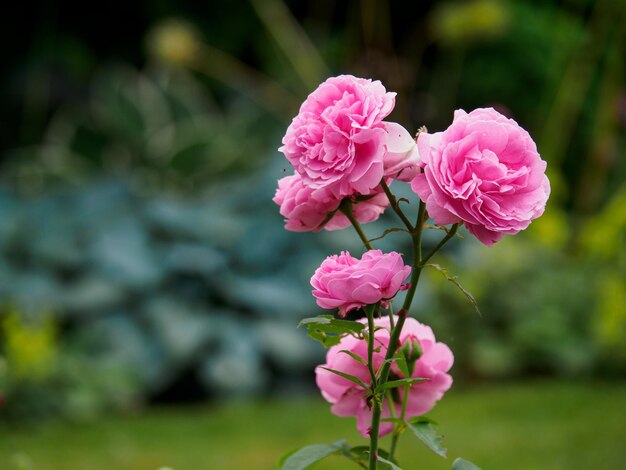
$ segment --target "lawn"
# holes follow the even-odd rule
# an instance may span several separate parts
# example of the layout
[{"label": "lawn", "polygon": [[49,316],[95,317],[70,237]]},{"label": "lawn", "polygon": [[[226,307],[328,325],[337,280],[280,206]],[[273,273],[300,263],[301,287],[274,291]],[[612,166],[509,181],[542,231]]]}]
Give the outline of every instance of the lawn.
[{"label": "lawn", "polygon": [[[134,416],[110,416],[88,424],[74,425],[64,423],[50,424],[33,429],[12,429],[0,427],[0,469],[65,470],[155,470],[166,466],[175,470],[211,470],[274,469],[277,458],[285,451],[308,443],[329,442],[345,436],[351,444],[365,444],[364,440],[355,432],[353,420],[333,417],[324,402],[316,397],[304,399],[207,406],[157,408]],[[626,468],[626,383],[593,383],[532,382],[521,384],[508,384],[455,387],[430,415],[442,424],[449,456],[446,461],[431,453],[408,433],[400,444],[399,462],[407,469],[449,469],[453,458],[461,456],[473,461],[485,470],[581,469],[617,470]],[[359,468],[340,457],[330,457],[315,468],[331,470]],[[382,447],[389,445],[386,437]]]}]

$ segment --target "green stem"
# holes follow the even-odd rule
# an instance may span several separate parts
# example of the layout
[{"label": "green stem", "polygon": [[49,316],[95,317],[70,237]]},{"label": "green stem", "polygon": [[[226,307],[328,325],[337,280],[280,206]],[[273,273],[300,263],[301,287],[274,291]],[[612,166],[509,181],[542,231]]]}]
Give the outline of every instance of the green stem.
[{"label": "green stem", "polygon": [[369,465],[369,470],[376,470],[378,457],[378,438],[380,421],[381,411],[381,403],[379,395],[372,395],[372,422],[370,432],[370,442]]},{"label": "green stem", "polygon": [[408,400],[408,395],[410,386],[404,386],[403,389],[403,395],[401,411],[400,417],[401,423],[396,425],[392,436],[392,440],[390,450],[390,460],[393,460],[398,441],[402,431],[403,431],[405,426],[404,421],[406,413],[406,409]]},{"label": "green stem", "polygon": [[364,308],[366,313],[368,322],[368,367],[370,374],[372,382],[372,390],[376,389],[377,383],[376,373],[373,368],[373,358],[374,346],[375,332],[374,315],[375,305],[369,305]]},{"label": "green stem", "polygon": [[346,197],[341,203],[339,209],[348,219],[351,223],[365,247],[369,250],[372,250],[373,248],[364,232],[363,231],[359,222],[354,216],[352,205],[352,201]]},{"label": "green stem", "polygon": [[396,213],[409,231],[409,232],[413,233],[415,229],[411,223],[401,209],[397,200],[397,199],[383,179],[380,184],[388,199],[392,208]]},{"label": "green stem", "polygon": [[429,253],[425,258],[421,260],[421,264],[423,265],[451,239],[454,237],[457,232],[460,225],[459,223],[452,225],[452,226],[446,235]]},{"label": "green stem", "polygon": [[[419,215],[416,227],[411,229],[411,236],[413,244],[412,272],[410,280],[410,285],[408,290],[397,322],[395,326],[392,330],[385,359],[386,360],[381,370],[378,383],[386,383],[389,375],[391,364],[391,360],[398,346],[400,334],[415,293],[416,287],[422,270],[421,261],[421,239],[424,222],[425,212],[425,206],[423,202],[420,202],[419,211]],[[371,398],[373,403],[372,410],[372,421],[370,439],[370,470],[376,470],[377,445],[381,411],[380,404],[380,396],[377,395]]]},{"label": "green stem", "polygon": [[[416,227],[411,231],[412,245],[413,248],[412,269],[409,288],[395,327],[392,330],[385,359],[387,359],[383,366],[379,379],[379,383],[386,383],[389,375],[391,364],[391,360],[398,346],[400,334],[405,321],[413,299],[422,269],[421,262],[421,240],[424,223],[425,213],[425,204],[420,202]],[[376,426],[378,429],[380,418],[380,411],[376,414],[373,409],[372,422],[372,429]]]}]

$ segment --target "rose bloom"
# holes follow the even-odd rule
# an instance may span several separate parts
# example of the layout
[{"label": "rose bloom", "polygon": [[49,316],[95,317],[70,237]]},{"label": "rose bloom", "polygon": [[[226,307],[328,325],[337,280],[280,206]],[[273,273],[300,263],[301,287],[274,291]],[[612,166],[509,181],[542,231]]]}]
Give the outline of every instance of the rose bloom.
[{"label": "rose bloom", "polygon": [[[349,335],[342,338],[340,343],[330,348],[327,353],[326,363],[316,368],[316,382],[324,398],[332,405],[331,410],[335,415],[345,417],[355,416],[357,420],[357,429],[363,436],[368,437],[370,429],[372,412],[367,402],[368,393],[355,383],[321,368],[325,367],[358,377],[365,385],[371,385],[371,378],[367,367],[341,350],[347,350],[367,360],[367,341]],[[431,328],[409,317],[404,324],[400,337],[400,346],[408,342],[418,341],[422,354],[416,362],[411,378],[425,378],[429,380],[410,385],[407,403],[405,418],[409,418],[427,413],[450,387],[453,379],[448,373],[453,363],[453,354],[445,344],[436,341]],[[387,350],[390,334],[389,317],[375,319],[375,325],[383,328],[375,332],[375,346],[381,349],[373,353],[373,365],[375,372],[382,366]],[[392,395],[396,416],[400,416],[402,392],[403,388],[399,388]],[[392,431],[393,423],[381,421],[378,435],[382,436]],[[389,380],[405,378],[394,362],[391,368]],[[389,401],[383,400],[381,419],[392,417]]]},{"label": "rose bloom", "polygon": [[339,316],[345,316],[348,311],[390,299],[400,290],[407,287],[402,284],[411,272],[411,267],[404,264],[401,256],[397,252],[384,253],[379,250],[370,250],[365,252],[360,260],[353,257],[347,252],[327,257],[316,271],[311,279],[311,285],[315,288],[312,292],[319,307],[326,309],[339,309]]},{"label": "rose bloom", "polygon": [[[285,228],[291,231],[300,232],[325,230],[336,230],[344,228],[351,224],[347,217],[338,210],[341,200],[336,198],[325,188],[314,189],[304,185],[298,173],[283,178],[278,181],[278,187],[273,201],[280,206],[280,213],[285,219]],[[376,220],[388,206],[390,202],[379,187],[368,199],[354,201],[352,207],[355,218],[361,223],[367,223]],[[328,216],[334,212],[333,217]]]},{"label": "rose bloom", "polygon": [[384,175],[384,141],[386,133],[382,120],[391,112],[395,104],[395,93],[387,92],[381,82],[345,75],[326,79],[302,104],[299,112],[288,128],[280,149],[301,176],[305,184],[315,189],[325,187],[332,191],[337,197],[350,196],[356,193],[367,194],[379,184]]},{"label": "rose bloom", "polygon": [[486,245],[491,246],[506,234],[514,234],[528,227],[531,221],[543,213],[550,191],[550,184],[545,174],[546,162],[542,160],[530,135],[513,120],[507,118],[491,108],[484,108],[467,113],[462,110],[455,111],[453,123],[445,131],[432,134],[421,133],[418,139],[418,145],[423,173],[418,174],[411,183],[412,188],[426,204],[426,209],[435,222],[442,225],[462,222],[473,235]]}]

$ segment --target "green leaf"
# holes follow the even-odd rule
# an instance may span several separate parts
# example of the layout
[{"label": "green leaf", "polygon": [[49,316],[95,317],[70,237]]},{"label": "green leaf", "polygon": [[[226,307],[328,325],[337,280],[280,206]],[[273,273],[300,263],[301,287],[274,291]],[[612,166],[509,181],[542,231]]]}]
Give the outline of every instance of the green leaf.
[{"label": "green leaf", "polygon": [[452,470],[480,470],[480,468],[468,461],[461,458],[457,458],[454,462],[452,466]]},{"label": "green leaf", "polygon": [[298,327],[307,327],[307,332],[310,337],[322,343],[325,347],[329,347],[338,344],[342,336],[346,334],[352,334],[359,335],[366,326],[362,323],[354,321],[337,319],[330,315],[322,315],[305,319],[300,322]]},{"label": "green leaf", "polygon": [[379,372],[382,370],[382,366],[386,363],[392,363],[395,361],[401,373],[405,376],[410,376],[408,365],[405,358],[403,352],[398,352],[392,357],[390,359],[386,359],[381,365],[381,366],[377,372]]},{"label": "green leaf", "polygon": [[411,375],[406,358],[403,353],[398,353],[394,358],[399,369],[405,377],[409,377]]},{"label": "green leaf", "polygon": [[365,390],[367,390],[370,388],[366,384],[361,381],[358,377],[348,374],[332,369],[324,367],[321,367],[321,368],[346,379],[351,381],[360,386]]},{"label": "green leaf", "polygon": [[442,438],[437,432],[433,421],[423,417],[421,417],[410,421],[408,425],[409,427],[414,433],[427,447],[440,456],[445,458],[446,456],[447,449],[443,448],[441,444]]},{"label": "green leaf", "polygon": [[479,316],[483,316],[479,308],[476,300],[473,295],[462,286],[458,280],[458,276],[450,276],[446,269],[436,264],[427,264],[423,267],[429,267],[434,269],[440,272],[444,277],[458,288],[469,301],[472,305]]},{"label": "green leaf", "polygon": [[379,464],[384,464],[382,465],[377,465],[391,470],[403,470],[393,462],[381,456],[379,451],[379,455],[377,460]]},{"label": "green leaf", "polygon": [[348,331],[361,332],[365,327],[364,323],[348,320],[337,319],[330,315],[319,315],[319,316],[307,318],[300,321],[298,327],[312,325],[323,326],[327,326]]},{"label": "green leaf", "polygon": [[429,380],[428,378],[404,378],[406,379],[401,379],[389,381],[385,383],[378,387],[378,391],[382,391],[394,388],[412,384],[422,382]]},{"label": "green leaf", "polygon": [[318,444],[310,445],[289,453],[282,457],[279,462],[279,468],[282,470],[302,470],[308,468],[313,464],[337,452],[342,450],[347,446],[345,440],[339,440],[335,442],[326,444]]},{"label": "green leaf", "polygon": [[367,366],[367,364],[366,360],[357,354],[351,351],[345,350],[341,350],[340,352],[348,355],[356,361],[366,366]]}]

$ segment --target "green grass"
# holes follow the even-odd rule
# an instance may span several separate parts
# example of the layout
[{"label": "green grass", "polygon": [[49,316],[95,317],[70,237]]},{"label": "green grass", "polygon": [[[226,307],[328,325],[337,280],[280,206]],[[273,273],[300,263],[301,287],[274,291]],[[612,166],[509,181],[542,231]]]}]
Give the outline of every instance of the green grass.
[{"label": "green grass", "polygon": [[[302,445],[318,442],[329,442],[344,437],[353,445],[364,444],[365,440],[356,433],[353,420],[333,417],[322,399],[304,399],[218,406],[158,408],[136,416],[110,416],[89,424],[75,425],[56,423],[33,429],[11,429],[0,426],[0,469],[17,469],[20,460],[35,470],[155,470],[163,466],[179,470],[254,470],[273,469],[279,456],[286,451]],[[467,388],[455,387],[429,416],[441,423],[449,457],[446,461],[433,454],[408,433],[402,437],[398,458],[404,469],[449,469],[454,458],[461,456],[474,462],[484,469],[530,470],[579,469],[620,470],[626,468],[626,384],[531,382],[526,384],[489,385]],[[332,456],[315,468],[322,470],[359,468],[346,460]],[[388,446],[389,437],[381,445]]]}]

